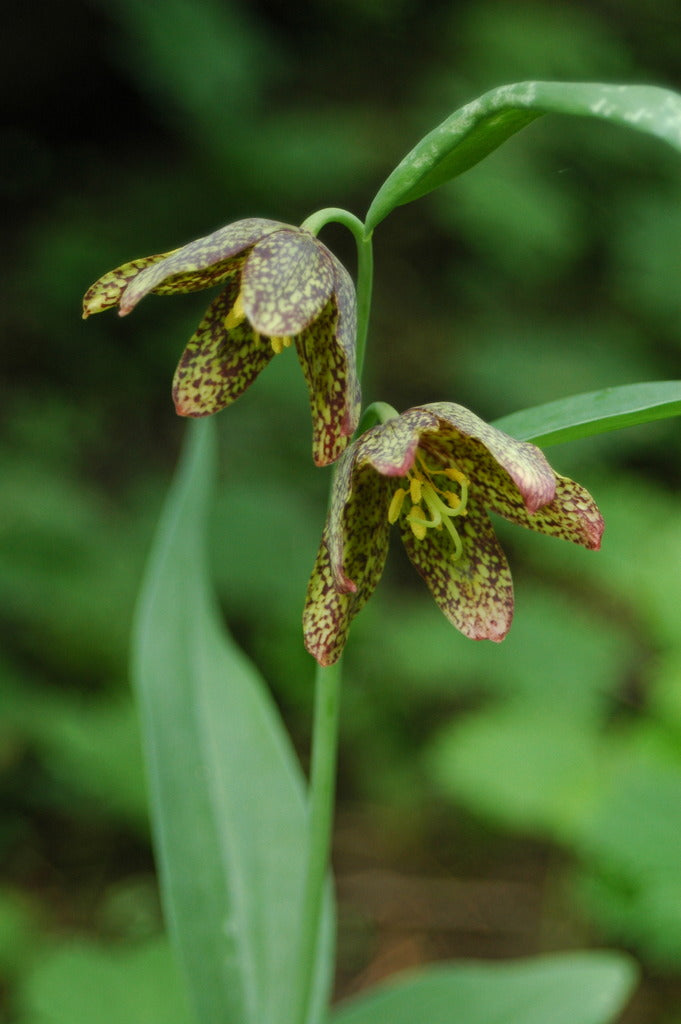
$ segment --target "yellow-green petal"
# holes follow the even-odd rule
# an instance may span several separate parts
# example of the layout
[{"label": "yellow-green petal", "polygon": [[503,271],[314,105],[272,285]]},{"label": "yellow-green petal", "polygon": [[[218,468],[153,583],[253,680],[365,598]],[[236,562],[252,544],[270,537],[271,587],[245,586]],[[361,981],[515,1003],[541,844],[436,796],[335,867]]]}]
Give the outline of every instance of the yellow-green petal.
[{"label": "yellow-green petal", "polygon": [[367,462],[383,476],[403,477],[412,467],[417,449],[424,434],[437,431],[439,426],[437,417],[423,408],[415,408],[380,425],[366,432],[358,441],[359,448],[357,458],[359,463]]},{"label": "yellow-green petal", "polygon": [[285,227],[281,223],[260,218],[249,218],[226,226],[207,236],[194,240],[171,254],[163,261],[145,269],[134,278],[121,296],[120,307],[123,314],[130,312],[139,301],[152,291],[167,293],[192,291],[219,283],[233,270],[232,263],[233,259],[264,237]]},{"label": "yellow-green petal", "polygon": [[555,492],[555,475],[543,452],[533,444],[515,439],[487,423],[463,406],[445,402],[429,404],[420,408],[437,416],[440,421],[440,437],[445,446],[451,445],[454,457],[463,451],[479,468],[474,475],[484,480],[492,470],[498,478],[498,471],[493,469],[495,464],[507,473],[523,497],[526,509],[532,512],[551,501]]},{"label": "yellow-green petal", "polygon": [[332,522],[327,523],[309,584],[303,617],[303,629],[307,650],[323,665],[333,664],[339,658],[346,641],[351,621],[371,596],[383,572],[389,545],[389,525],[385,514],[390,495],[387,483],[367,467],[354,476],[352,494],[343,511],[345,522],[343,531],[332,534]]},{"label": "yellow-green petal", "polygon": [[270,337],[296,336],[321,314],[333,292],[334,278],[331,253],[310,234],[297,229],[282,229],[259,241],[250,252],[244,266],[242,276],[242,300],[245,313],[255,330]]},{"label": "yellow-green petal", "polygon": [[238,287],[238,280],[232,282],[211,304],[195,333],[189,342],[178,364],[173,381],[173,397],[178,415],[199,417],[213,414],[230,404],[245,391],[274,355],[270,341],[256,334],[246,320],[228,330],[224,326],[225,317],[233,305]]},{"label": "yellow-green petal", "polygon": [[536,531],[582,545],[588,549],[599,550],[604,529],[604,520],[591,494],[582,486],[573,480],[556,474],[556,490],[554,500],[534,513],[530,513],[520,504],[489,504],[490,508],[514,523]]},{"label": "yellow-green petal", "polygon": [[352,592],[340,592],[336,589],[325,537],[323,537],[309,582],[303,614],[303,632],[306,649],[322,666],[328,666],[336,662],[342,653],[348,634],[350,624],[357,611],[356,604],[356,594]]},{"label": "yellow-green petal", "polygon": [[169,253],[158,254],[130,261],[106,273],[90,286],[83,298],[83,318],[85,319],[91,315],[112,307],[117,304],[130,283],[145,269],[161,262],[180,250],[175,250]]},{"label": "yellow-green petal", "polygon": [[463,545],[463,553],[453,562],[454,543],[447,530],[429,529],[423,540],[417,540],[404,517],[399,521],[402,539],[409,558],[426,583],[435,601],[450,622],[467,637],[477,640],[488,639],[497,642],[503,640],[511,626],[514,602],[511,574],[506,558],[497,540],[490,522],[482,507],[473,502],[468,505],[468,515],[456,520],[456,527]]},{"label": "yellow-green petal", "polygon": [[335,462],[345,449],[357,423],[359,412],[359,404],[352,376],[349,372],[348,361],[345,351],[336,342],[336,335],[338,316],[335,299],[331,299],[316,320],[296,337],[296,348],[308,389],[313,427],[313,458],[316,465],[323,466]]},{"label": "yellow-green petal", "polygon": [[345,400],[344,415],[341,427],[342,433],[352,437],[357,427],[361,410],[361,391],[356,361],[357,327],[357,308],[355,288],[352,279],[346,269],[339,261],[332,257],[334,273],[334,298],[338,313],[336,324],[336,345],[344,353],[345,359],[344,384]]}]

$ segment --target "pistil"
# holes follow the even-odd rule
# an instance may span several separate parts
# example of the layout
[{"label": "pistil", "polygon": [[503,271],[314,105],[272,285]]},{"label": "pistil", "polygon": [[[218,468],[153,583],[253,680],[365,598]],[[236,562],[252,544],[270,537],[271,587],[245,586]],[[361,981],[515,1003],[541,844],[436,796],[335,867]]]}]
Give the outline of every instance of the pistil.
[{"label": "pistil", "polygon": [[[454,466],[442,467],[430,467],[421,454],[417,453],[415,464],[407,474],[408,488],[400,487],[394,492],[388,511],[388,519],[391,524],[397,522],[408,493],[412,504],[406,519],[415,537],[419,540],[424,540],[429,528],[446,529],[455,545],[451,557],[455,562],[463,553],[463,545],[452,519],[466,514],[469,482],[464,473]],[[459,485],[460,493],[439,487],[433,478],[442,477]]]}]

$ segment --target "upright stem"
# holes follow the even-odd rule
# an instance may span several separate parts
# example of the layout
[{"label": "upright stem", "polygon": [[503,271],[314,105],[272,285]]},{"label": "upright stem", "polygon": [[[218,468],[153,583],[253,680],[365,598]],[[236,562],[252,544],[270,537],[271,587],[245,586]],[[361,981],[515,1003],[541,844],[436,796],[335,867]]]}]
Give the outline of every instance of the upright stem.
[{"label": "upright stem", "polygon": [[[341,677],[341,661],[334,665],[316,670],[311,760],[308,805],[308,841],[301,914],[301,926],[296,964],[297,977],[294,989],[295,1004],[291,1017],[292,1024],[308,1024],[318,942],[320,938],[325,887],[330,854],[335,792]],[[349,228],[354,235],[357,247],[357,337],[356,352],[358,377],[362,374],[371,302],[373,263],[371,236],[367,235],[361,220],[348,212],[334,207],[316,212],[301,227],[316,235],[326,223],[337,222]]]},{"label": "upright stem", "polygon": [[341,670],[340,661],[327,668],[317,667],[315,682],[315,695],[308,814],[308,844],[301,921],[301,933],[296,967],[298,978],[294,991],[298,1001],[292,1020],[296,1024],[306,1024],[308,1018],[317,948],[320,936],[325,885],[330,854],[336,775]]}]

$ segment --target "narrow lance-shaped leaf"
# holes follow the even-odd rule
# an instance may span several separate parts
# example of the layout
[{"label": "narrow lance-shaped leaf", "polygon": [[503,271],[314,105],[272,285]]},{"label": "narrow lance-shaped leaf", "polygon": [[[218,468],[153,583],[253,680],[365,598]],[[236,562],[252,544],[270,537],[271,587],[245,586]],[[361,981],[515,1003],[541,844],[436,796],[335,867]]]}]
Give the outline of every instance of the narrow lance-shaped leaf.
[{"label": "narrow lance-shaped leaf", "polygon": [[494,421],[494,426],[519,439],[547,446],[669,417],[681,415],[681,381],[663,381],[632,384],[572,396],[516,412]]},{"label": "narrow lance-shaped leaf", "polygon": [[[148,768],[152,818],[167,921],[186,977],[199,1024],[288,1024],[292,993],[307,838],[307,812],[302,772],[264,683],[224,630],[208,580],[205,539],[209,490],[216,471],[216,450],[213,420],[192,423],[189,442],[165,507],[150,559],[137,614],[133,652],[133,673],[140,702]],[[311,1021],[320,1017],[327,998],[332,966],[332,907],[326,905],[316,963],[309,966],[313,973]]]},{"label": "narrow lance-shaped leaf", "polygon": [[628,998],[636,980],[636,967],[630,959],[614,952],[595,951],[552,955],[529,960],[517,960],[503,963],[461,962],[434,966],[399,976],[339,1007],[332,1019],[332,1024],[402,1024],[492,1024],[608,1024],[615,1020]]},{"label": "narrow lance-shaped leaf", "polygon": [[365,226],[369,232],[396,207],[424,195],[475,165],[512,135],[543,114],[556,113],[598,118],[659,137],[681,150],[681,96],[675,92],[651,86],[545,82],[528,81],[495,88],[456,111],[420,141],[405,157],[380,188],[369,209]]}]

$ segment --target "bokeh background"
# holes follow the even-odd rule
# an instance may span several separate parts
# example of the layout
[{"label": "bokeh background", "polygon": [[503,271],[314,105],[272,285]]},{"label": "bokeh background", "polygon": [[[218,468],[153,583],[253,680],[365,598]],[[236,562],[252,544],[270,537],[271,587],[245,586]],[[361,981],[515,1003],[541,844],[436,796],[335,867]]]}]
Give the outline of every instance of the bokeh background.
[{"label": "bokeh background", "polygon": [[[338,204],[362,215],[384,177],[418,138],[459,106],[495,85],[534,77],[680,86],[681,13],[675,0],[552,2],[349,0],[279,3],[274,0],[64,0],[18,6],[2,27],[0,190],[4,199],[0,519],[0,1019],[17,1024],[65,1021],[174,1020],[177,1001],[162,930],[149,836],[141,752],[126,666],[129,627],[144,558],[184,432],[168,396],[173,368],[208,299],[203,295],[149,299],[127,320],[110,313],[81,322],[80,296],[95,277],[126,259],[174,247],[242,216],[260,215],[297,223],[318,207]],[[502,646],[471,644],[447,627],[395,544],[384,581],[353,629],[344,697],[335,857],[340,919],[337,992],[340,997],[406,966],[444,957],[503,957],[602,945],[626,948],[642,963],[644,982],[622,1021],[681,1023],[681,478],[678,422],[671,421],[550,450],[556,469],[577,477],[595,493],[608,523],[599,555],[499,525],[516,580],[517,612],[512,634]],[[364,395],[403,407],[440,398],[459,401],[490,420],[519,408],[602,386],[681,376],[681,158],[658,142],[601,123],[549,117],[537,122],[455,183],[391,216],[376,232],[376,296]],[[309,416],[299,367],[289,351],[221,419],[223,475],[214,520],[214,574],[229,627],[267,678],[306,764],[312,671],[300,637],[300,610],[321,527],[329,475],[311,465]],[[332,226],[322,238],[353,268],[352,240]]]}]

